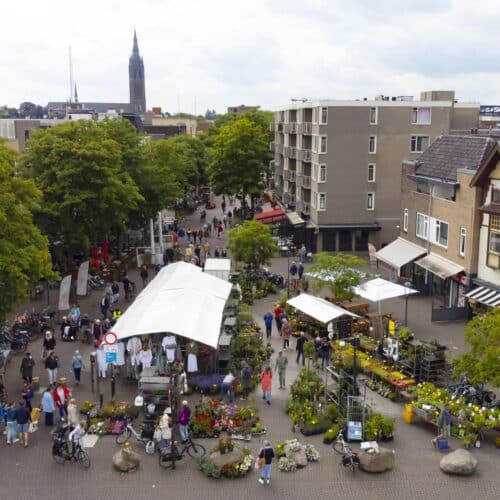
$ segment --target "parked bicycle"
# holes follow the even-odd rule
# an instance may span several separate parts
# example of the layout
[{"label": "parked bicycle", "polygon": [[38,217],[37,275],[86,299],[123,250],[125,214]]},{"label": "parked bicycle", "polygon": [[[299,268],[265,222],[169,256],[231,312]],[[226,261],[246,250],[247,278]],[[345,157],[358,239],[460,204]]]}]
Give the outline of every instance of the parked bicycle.
[{"label": "parked bicycle", "polygon": [[123,429],[121,433],[116,436],[116,443],[121,445],[130,440],[131,436],[134,436],[136,440],[146,445],[150,441],[152,441],[153,437],[153,432],[150,434],[144,432],[143,428],[140,433],[129,423],[128,423]]},{"label": "parked bicycle", "polygon": [[52,454],[53,458],[57,463],[62,464],[67,461],[73,462],[77,462],[82,468],[87,469],[89,468],[91,464],[89,456],[79,443],[73,443],[74,450],[69,448],[67,439],[64,437],[68,428],[63,426],[55,430],[52,435],[53,437]]},{"label": "parked bicycle", "polygon": [[181,451],[178,450],[175,441],[160,448],[159,465],[164,468],[175,468],[175,462],[181,460],[186,452],[191,458],[202,459],[206,453],[206,449],[201,444],[195,443],[189,434],[187,441]]},{"label": "parked bicycle", "polygon": [[351,448],[348,443],[344,440],[343,431],[342,429],[338,435],[333,445],[333,449],[338,453],[342,455],[341,464],[352,472],[354,472],[359,466],[360,461],[357,453],[353,452]]}]

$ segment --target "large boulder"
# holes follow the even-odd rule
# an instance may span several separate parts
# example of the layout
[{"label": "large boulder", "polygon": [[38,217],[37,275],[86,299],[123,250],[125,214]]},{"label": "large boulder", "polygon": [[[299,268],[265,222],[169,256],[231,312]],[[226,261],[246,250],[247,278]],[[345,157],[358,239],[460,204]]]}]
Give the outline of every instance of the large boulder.
[{"label": "large boulder", "polygon": [[113,455],[112,461],[114,468],[121,472],[127,472],[137,470],[140,463],[140,459],[137,453],[135,453],[132,449],[128,447],[124,447]]},{"label": "large boulder", "polygon": [[395,464],[395,452],[386,448],[379,447],[378,452],[369,453],[367,452],[362,452],[358,455],[360,462],[359,466],[364,472],[377,473],[384,472],[392,469]]},{"label": "large boulder", "polygon": [[306,467],[308,463],[304,445],[300,445],[291,449],[285,446],[285,453],[286,457],[294,461],[298,468]]},{"label": "large boulder", "polygon": [[232,451],[224,454],[222,454],[219,452],[215,452],[210,455],[210,457],[213,462],[218,468],[222,469],[224,465],[229,465],[238,464],[242,462],[244,455],[241,449],[235,447]]},{"label": "large boulder", "polygon": [[468,476],[475,472],[477,465],[477,460],[473,457],[471,453],[463,449],[458,449],[443,456],[440,462],[440,467],[442,471],[448,474]]}]

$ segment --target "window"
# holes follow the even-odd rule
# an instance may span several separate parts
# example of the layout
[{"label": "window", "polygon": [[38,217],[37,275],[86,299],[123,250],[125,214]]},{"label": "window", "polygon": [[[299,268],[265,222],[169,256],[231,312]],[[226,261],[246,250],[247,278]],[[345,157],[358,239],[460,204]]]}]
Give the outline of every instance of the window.
[{"label": "window", "polygon": [[416,236],[427,240],[428,238],[428,233],[429,217],[426,215],[419,213],[417,213],[416,220]]},{"label": "window", "polygon": [[323,124],[327,124],[328,122],[328,108],[326,107],[321,107],[320,112],[320,123]]},{"label": "window", "polygon": [[318,193],[318,210],[326,210],[326,193]]},{"label": "window", "polygon": [[318,208],[317,207],[317,192],[313,191],[312,190],[311,200],[311,204],[314,209]]},{"label": "window", "polygon": [[370,137],[369,135],[369,153],[376,153],[376,137],[375,135],[371,135]]},{"label": "window", "polygon": [[403,214],[403,230],[404,232],[408,232],[408,210],[409,209],[405,208]]},{"label": "window", "polygon": [[487,263],[488,266],[496,269],[500,269],[500,216],[496,215],[490,215],[489,230],[488,254]]},{"label": "window", "polygon": [[466,228],[462,227],[460,228],[459,251],[460,256],[465,256],[466,242],[466,235],[467,233]]},{"label": "window", "polygon": [[413,152],[422,152],[426,150],[428,148],[429,144],[429,136],[422,136],[412,135],[411,138],[410,151]]},{"label": "window", "polygon": [[412,108],[411,115],[411,123],[414,124],[430,124],[431,122],[431,108],[427,108],[423,107],[425,108]]},{"label": "window", "polygon": [[378,109],[376,107],[372,107],[371,109],[370,107],[370,124],[377,124],[378,113]]},{"label": "window", "polygon": [[327,136],[320,136],[320,153],[327,153]]},{"label": "window", "polygon": [[323,164],[319,166],[319,175],[318,182],[326,182],[326,166],[327,165]]},{"label": "window", "polygon": [[311,177],[313,181],[317,181],[318,179],[318,165],[316,164],[312,164],[311,175]]},{"label": "window", "polygon": [[370,192],[368,193],[367,194],[366,205],[366,209],[369,210],[374,210],[375,206],[375,193],[371,192]]},{"label": "window", "polygon": [[368,182],[375,182],[376,174],[376,164],[372,163],[370,164],[368,164]]},{"label": "window", "polygon": [[437,244],[441,246],[448,247],[448,232],[449,226],[447,222],[442,221],[435,219],[431,219],[433,226],[433,230],[431,234],[431,242]]}]

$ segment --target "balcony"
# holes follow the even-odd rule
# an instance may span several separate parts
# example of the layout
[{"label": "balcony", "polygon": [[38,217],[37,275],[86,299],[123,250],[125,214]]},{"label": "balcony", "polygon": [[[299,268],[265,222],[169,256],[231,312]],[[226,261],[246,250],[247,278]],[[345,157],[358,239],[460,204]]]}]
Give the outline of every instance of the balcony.
[{"label": "balcony", "polygon": [[303,149],[302,152],[302,161],[307,162],[311,162],[311,159],[312,153],[310,149]]},{"label": "balcony", "polygon": [[296,172],[294,171],[287,171],[289,172],[289,176],[288,181],[291,182],[295,183],[296,181]]},{"label": "balcony", "polygon": [[298,126],[299,125],[295,122],[291,122],[290,124],[289,122],[289,133],[292,134],[297,134]]},{"label": "balcony", "polygon": [[303,175],[301,174],[297,174],[296,177],[296,184],[297,188],[301,188],[299,187],[303,186]]},{"label": "balcony", "polygon": [[284,149],[283,144],[279,143],[275,143],[275,152],[278,153],[283,154]]},{"label": "balcony", "polygon": [[312,123],[310,122],[303,122],[305,123],[301,123],[298,129],[299,133],[303,134],[304,135],[311,135],[312,133]]},{"label": "balcony", "polygon": [[283,176],[283,166],[275,164],[274,169],[274,176]]},{"label": "balcony", "polygon": [[303,214],[310,215],[310,203],[308,202],[302,202],[302,207],[301,211]]},{"label": "balcony", "polygon": [[284,148],[284,155],[285,157],[295,159],[297,156],[297,151],[295,147],[292,147],[288,146]]},{"label": "balcony", "polygon": [[307,188],[309,189],[311,186],[311,178],[310,176],[306,176],[304,175],[302,179],[302,187]]}]

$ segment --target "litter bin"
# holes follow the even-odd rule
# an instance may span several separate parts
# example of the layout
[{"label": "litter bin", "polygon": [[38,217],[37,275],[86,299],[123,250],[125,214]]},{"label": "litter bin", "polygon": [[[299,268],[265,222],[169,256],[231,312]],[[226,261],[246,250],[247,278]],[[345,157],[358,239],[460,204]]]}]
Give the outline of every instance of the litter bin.
[{"label": "litter bin", "polygon": [[38,377],[33,377],[32,380],[33,391],[36,392],[38,392],[40,389],[40,378]]}]

